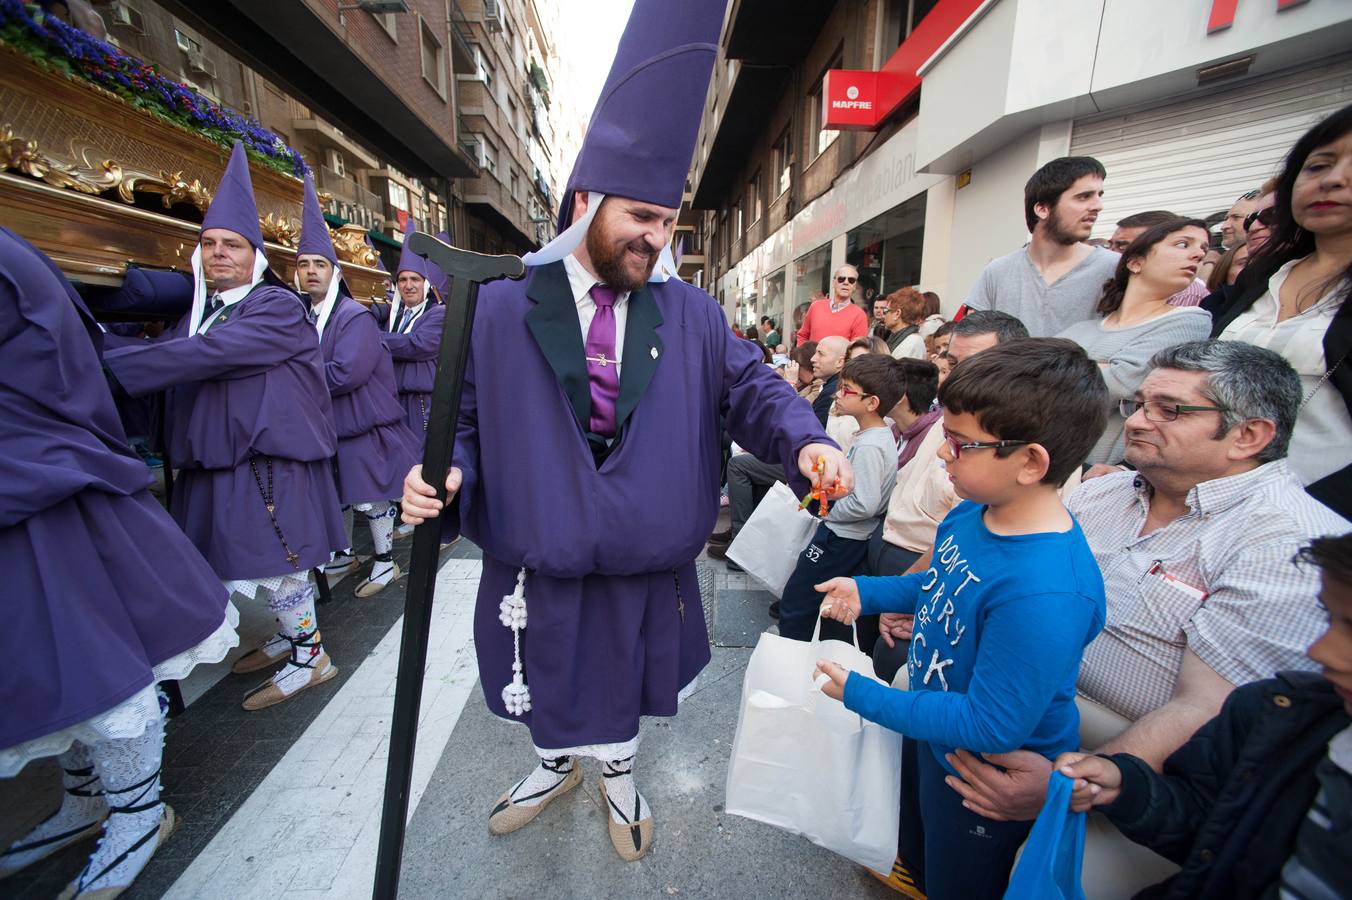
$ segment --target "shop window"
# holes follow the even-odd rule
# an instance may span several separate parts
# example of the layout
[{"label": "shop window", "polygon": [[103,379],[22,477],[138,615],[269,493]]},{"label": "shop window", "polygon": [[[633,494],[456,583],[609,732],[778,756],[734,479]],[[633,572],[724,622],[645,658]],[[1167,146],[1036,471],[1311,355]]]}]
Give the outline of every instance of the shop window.
[{"label": "shop window", "polygon": [[444,100],[445,99],[444,56],[443,47],[426,21],[420,18],[420,36],[422,76]]},{"label": "shop window", "polygon": [[856,298],[869,307],[873,298],[919,283],[927,195],[923,192],[847,233],[846,261],[859,270],[860,280]]},{"label": "shop window", "polygon": [[786,127],[772,147],[770,173],[772,190],[772,194],[776,197],[787,191],[791,184],[791,163],[792,159],[790,130]]},{"label": "shop window", "polygon": [[831,245],[827,243],[797,258],[793,263],[794,279],[792,300],[793,304],[791,328],[795,333],[801,325],[807,310],[813,300],[828,296],[829,281],[831,274]]},{"label": "shop window", "polygon": [[760,220],[763,214],[763,208],[764,204],[761,173],[758,171],[750,180],[748,186],[747,209],[750,223],[754,224]]}]

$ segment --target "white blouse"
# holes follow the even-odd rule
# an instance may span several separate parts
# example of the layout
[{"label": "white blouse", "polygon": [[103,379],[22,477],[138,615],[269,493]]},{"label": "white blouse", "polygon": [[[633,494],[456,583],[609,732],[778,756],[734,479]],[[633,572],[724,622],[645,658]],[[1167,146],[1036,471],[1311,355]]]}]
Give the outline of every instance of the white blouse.
[{"label": "white blouse", "polygon": [[[1240,340],[1275,351],[1291,363],[1301,380],[1303,405],[1298,414],[1288,454],[1290,468],[1304,484],[1308,485],[1352,463],[1352,418],[1340,393],[1330,379],[1324,379],[1329,367],[1339,361],[1325,358],[1323,339],[1344,297],[1348,285],[1337,283],[1313,306],[1283,321],[1278,321],[1280,290],[1293,266],[1301,260],[1291,260],[1270,277],[1267,291],[1246,311],[1235,318],[1218,337],[1224,340]],[[1352,365],[1352,360],[1344,360],[1342,366]]]}]

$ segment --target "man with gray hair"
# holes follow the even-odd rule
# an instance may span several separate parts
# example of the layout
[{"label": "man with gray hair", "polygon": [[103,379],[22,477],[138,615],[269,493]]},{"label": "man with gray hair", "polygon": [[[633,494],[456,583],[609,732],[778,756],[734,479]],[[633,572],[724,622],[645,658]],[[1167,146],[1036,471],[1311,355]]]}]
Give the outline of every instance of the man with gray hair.
[{"label": "man with gray hair", "polygon": [[[1293,561],[1298,550],[1316,536],[1346,533],[1350,524],[1307,494],[1284,460],[1302,394],[1298,375],[1279,354],[1246,343],[1210,340],[1184,343],[1159,352],[1134,399],[1121,401],[1126,421],[1126,459],[1137,471],[1119,472],[1086,481],[1067,503],[1084,531],[1103,574],[1107,597],[1107,625],[1085,652],[1078,679],[1082,744],[1098,753],[1131,752],[1156,768],[1219,710],[1234,687],[1268,677],[1277,671],[1314,669],[1304,650],[1322,633],[1327,616],[1318,601],[1319,573]],[[954,766],[962,777],[950,783],[978,813],[999,819],[1033,819],[1041,806],[1052,764],[1038,755],[1019,752],[986,756],[991,766],[960,750]]]}]

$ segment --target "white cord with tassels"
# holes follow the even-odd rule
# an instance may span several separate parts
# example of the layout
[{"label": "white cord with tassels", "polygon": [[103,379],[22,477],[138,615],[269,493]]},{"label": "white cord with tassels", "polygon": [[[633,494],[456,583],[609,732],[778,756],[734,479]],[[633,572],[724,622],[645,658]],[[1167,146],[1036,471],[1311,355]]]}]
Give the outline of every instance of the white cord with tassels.
[{"label": "white cord with tassels", "polygon": [[500,622],[513,631],[514,650],[513,679],[501,692],[506,709],[509,714],[519,716],[531,709],[531,702],[529,689],[524,680],[520,648],[520,632],[526,628],[527,614],[524,588],[527,570],[523,567],[518,575],[514,591],[510,595],[505,595],[500,605]]}]

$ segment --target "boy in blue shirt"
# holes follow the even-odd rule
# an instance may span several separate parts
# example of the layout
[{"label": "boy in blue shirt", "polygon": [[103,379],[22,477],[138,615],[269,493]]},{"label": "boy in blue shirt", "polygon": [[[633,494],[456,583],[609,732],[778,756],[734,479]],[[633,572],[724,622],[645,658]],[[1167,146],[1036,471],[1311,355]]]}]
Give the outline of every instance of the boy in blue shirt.
[{"label": "boy in blue shirt", "polygon": [[823,691],[859,714],[904,734],[899,861],[920,891],[938,900],[1001,897],[1013,860],[1033,823],[991,821],[967,809],[943,779],[953,772],[943,757],[958,746],[983,754],[1029,749],[1051,758],[1079,746],[1075,683],[1083,649],[1104,627],[1105,601],[1101,574],[1080,528],[1061,502],[1057,489],[1086,456],[1106,424],[1107,389],[1096,364],[1077,345],[1061,339],[1027,339],[999,345],[958,364],[939,389],[946,442],[939,452],[961,501],[939,525],[929,570],[901,577],[832,579],[816,587],[826,594],[821,614],[848,624],[862,614],[915,613],[915,629],[908,658],[909,690],[888,688],[822,659]]}]

